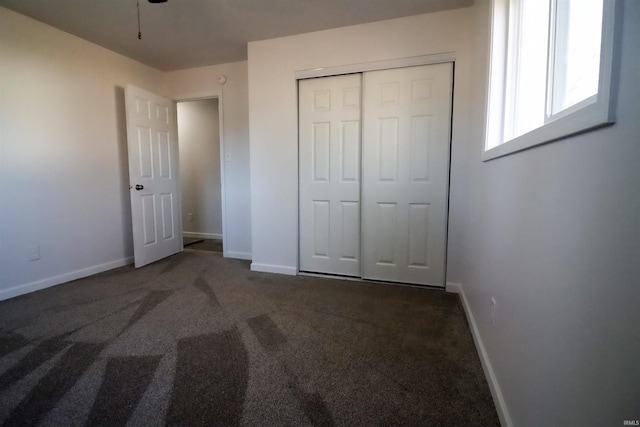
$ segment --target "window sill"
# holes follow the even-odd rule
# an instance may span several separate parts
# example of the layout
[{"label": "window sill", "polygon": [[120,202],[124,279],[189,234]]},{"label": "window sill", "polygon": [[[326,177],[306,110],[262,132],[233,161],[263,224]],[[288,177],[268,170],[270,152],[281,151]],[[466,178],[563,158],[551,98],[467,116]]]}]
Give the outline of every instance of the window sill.
[{"label": "window sill", "polygon": [[586,132],[615,123],[613,112],[608,102],[596,102],[571,114],[544,125],[520,136],[491,148],[484,151],[482,157],[482,161],[487,161],[525,150],[540,145],[559,140],[567,137]]}]

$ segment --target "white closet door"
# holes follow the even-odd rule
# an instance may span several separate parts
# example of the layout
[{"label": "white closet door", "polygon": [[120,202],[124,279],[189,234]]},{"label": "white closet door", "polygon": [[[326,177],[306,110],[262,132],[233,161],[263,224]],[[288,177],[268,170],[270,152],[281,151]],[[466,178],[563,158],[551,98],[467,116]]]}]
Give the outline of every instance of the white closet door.
[{"label": "white closet door", "polygon": [[431,65],[370,72],[364,74],[363,113],[363,275],[366,279],[444,286],[444,277],[447,219],[452,79],[452,64]]},{"label": "white closet door", "polygon": [[299,82],[300,214],[300,270],[354,276],[361,276],[360,257],[360,204],[361,74],[304,80]]}]

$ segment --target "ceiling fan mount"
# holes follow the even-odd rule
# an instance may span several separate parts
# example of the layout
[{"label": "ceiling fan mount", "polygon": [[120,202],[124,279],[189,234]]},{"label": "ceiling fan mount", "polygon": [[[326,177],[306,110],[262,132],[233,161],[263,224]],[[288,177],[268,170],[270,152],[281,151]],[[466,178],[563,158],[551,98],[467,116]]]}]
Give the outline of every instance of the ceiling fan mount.
[{"label": "ceiling fan mount", "polygon": [[[136,0],[137,17],[138,29],[138,39],[141,40],[142,38],[142,33],[140,27],[140,15],[139,0]],[[148,2],[154,4],[161,3],[165,3],[168,1],[166,0],[148,0]]]}]

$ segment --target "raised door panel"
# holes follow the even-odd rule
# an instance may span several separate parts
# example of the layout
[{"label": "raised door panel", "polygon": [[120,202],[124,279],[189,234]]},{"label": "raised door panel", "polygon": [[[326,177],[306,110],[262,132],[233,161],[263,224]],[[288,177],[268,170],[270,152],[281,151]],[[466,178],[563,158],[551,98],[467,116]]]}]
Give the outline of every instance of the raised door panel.
[{"label": "raised door panel", "polygon": [[354,183],[359,182],[360,174],[360,120],[356,121],[342,121],[341,126],[340,155],[340,165],[341,163],[340,176],[342,181]]},{"label": "raised door panel", "polygon": [[409,206],[409,221],[408,264],[409,268],[429,268],[429,249],[428,245],[429,235],[429,204],[419,203],[411,203]]},{"label": "raised door panel", "polygon": [[358,262],[359,258],[360,242],[360,212],[359,203],[354,201],[342,201],[340,208],[340,218],[339,223],[341,227],[338,254],[341,261]]},{"label": "raised door panel", "polygon": [[311,161],[313,170],[312,174],[314,182],[329,182],[330,178],[330,137],[331,123],[327,122],[312,123],[312,157]]},{"label": "raised door panel", "polygon": [[411,117],[410,126],[410,180],[413,182],[425,182],[429,180],[429,155],[431,135],[431,128],[432,116],[428,115],[419,115]]},{"label": "raised door panel", "polygon": [[146,246],[152,245],[157,243],[157,232],[155,211],[156,213],[155,204],[155,196],[152,194],[140,195],[140,199],[142,214],[143,244]]},{"label": "raised door panel", "polygon": [[137,172],[139,178],[153,178],[153,158],[154,152],[152,138],[151,128],[142,126],[137,126],[136,139],[138,159],[139,166]]},{"label": "raised door panel", "polygon": [[313,216],[312,220],[313,228],[313,256],[325,259],[329,259],[330,227],[330,201],[322,200],[313,200]]},{"label": "raised door panel", "polygon": [[378,133],[372,140],[366,143],[373,142],[377,145],[378,157],[377,162],[378,166],[378,174],[377,178],[379,182],[395,182],[398,177],[398,158],[399,126],[399,117],[386,117],[378,119],[377,128]]},{"label": "raised door panel", "polygon": [[175,211],[174,200],[173,194],[169,193],[160,194],[161,207],[162,219],[162,240],[168,240],[172,239],[176,236],[175,229],[175,223],[173,213]]},{"label": "raised door panel", "polygon": [[158,177],[165,179],[172,179],[172,172],[175,168],[173,164],[173,160],[171,154],[171,140],[169,132],[163,131],[157,131],[158,151]]},{"label": "raised door panel", "polygon": [[[376,264],[381,266],[394,267],[397,265],[396,247],[394,239],[395,225],[397,220],[398,208],[397,203],[384,203],[380,202],[375,205],[376,212],[369,212],[374,217],[373,228],[375,231],[374,249],[373,253]],[[364,230],[366,236],[373,234],[368,230]]]}]

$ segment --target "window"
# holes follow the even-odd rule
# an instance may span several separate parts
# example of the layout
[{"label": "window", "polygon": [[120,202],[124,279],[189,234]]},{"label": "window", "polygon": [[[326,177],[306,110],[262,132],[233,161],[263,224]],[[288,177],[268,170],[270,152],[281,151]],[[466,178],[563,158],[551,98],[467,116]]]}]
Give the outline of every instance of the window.
[{"label": "window", "polygon": [[616,0],[493,0],[493,10],[488,109],[484,161],[614,122],[612,68],[614,55]]}]

